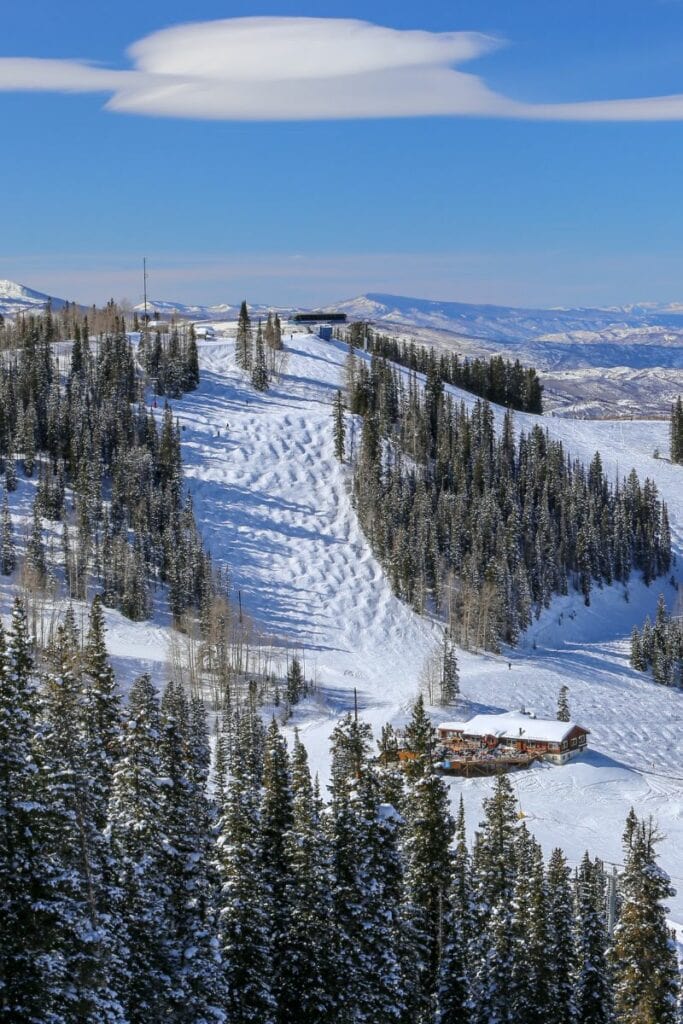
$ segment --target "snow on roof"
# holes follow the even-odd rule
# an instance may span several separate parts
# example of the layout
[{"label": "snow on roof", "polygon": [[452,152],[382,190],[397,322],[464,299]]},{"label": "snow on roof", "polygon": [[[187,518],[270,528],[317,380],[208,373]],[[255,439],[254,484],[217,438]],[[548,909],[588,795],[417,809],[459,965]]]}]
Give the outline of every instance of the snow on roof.
[{"label": "snow on roof", "polygon": [[506,712],[495,715],[478,715],[467,722],[445,722],[440,724],[439,728],[481,737],[491,735],[500,738],[523,738],[527,740],[557,742],[563,741],[573,729],[577,728],[577,723],[534,718],[522,712]]}]

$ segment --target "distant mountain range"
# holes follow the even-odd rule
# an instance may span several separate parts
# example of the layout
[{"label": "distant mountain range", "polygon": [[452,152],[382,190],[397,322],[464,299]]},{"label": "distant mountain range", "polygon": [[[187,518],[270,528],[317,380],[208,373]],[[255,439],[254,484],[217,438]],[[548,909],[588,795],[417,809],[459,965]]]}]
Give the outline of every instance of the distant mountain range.
[{"label": "distant mountain range", "polygon": [[[541,309],[438,301],[380,293],[368,294],[331,304],[328,309],[347,313],[350,319],[363,319],[390,333],[415,336],[422,342],[448,348],[456,346],[464,352],[483,354],[496,351],[512,354],[542,370],[564,369],[594,366],[671,367],[683,369],[683,305],[640,304],[622,307]],[[212,305],[190,304],[169,300],[150,299],[147,306],[151,314],[166,317],[173,315],[196,321],[235,321],[239,311],[239,302]],[[0,281],[0,312],[6,316],[44,308],[48,295],[9,281]],[[269,306],[250,305],[252,318],[267,316]],[[284,319],[292,312],[291,308],[279,307],[278,311]],[[64,306],[64,299],[52,298],[53,308]],[[140,303],[134,309],[141,313],[144,305]]]},{"label": "distant mountain range", "polygon": [[419,327],[445,331],[483,340],[515,344],[545,337],[578,332],[602,332],[612,329],[655,327],[683,331],[683,305],[660,306],[649,304],[604,308],[559,308],[543,309],[438,301],[380,293],[369,293],[360,297],[336,303],[332,308],[354,318],[360,318],[387,325]]},{"label": "distant mountain range", "polygon": [[58,298],[53,298],[45,294],[8,280],[0,280],[0,315],[7,317],[13,317],[22,312],[38,312],[45,308],[46,304],[50,300],[54,309],[61,309],[65,304],[65,300]]}]

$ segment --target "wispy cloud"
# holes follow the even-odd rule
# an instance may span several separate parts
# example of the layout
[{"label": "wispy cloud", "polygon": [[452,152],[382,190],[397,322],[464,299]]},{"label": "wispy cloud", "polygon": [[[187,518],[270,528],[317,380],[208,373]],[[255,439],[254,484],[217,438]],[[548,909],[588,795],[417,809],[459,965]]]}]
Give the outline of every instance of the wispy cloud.
[{"label": "wispy cloud", "polygon": [[106,108],[122,113],[214,120],[295,120],[430,116],[439,115],[580,121],[646,121],[683,119],[683,94],[631,99],[598,100],[559,104],[525,104],[490,89],[480,76],[459,70],[460,65],[495,50],[503,41],[480,33],[398,30],[349,19],[252,17],[186,24],[158,31],[134,43],[127,52],[133,66],[127,70],[103,68],[83,61],[47,60],[31,57],[0,58],[0,91],[104,92],[110,95]]}]

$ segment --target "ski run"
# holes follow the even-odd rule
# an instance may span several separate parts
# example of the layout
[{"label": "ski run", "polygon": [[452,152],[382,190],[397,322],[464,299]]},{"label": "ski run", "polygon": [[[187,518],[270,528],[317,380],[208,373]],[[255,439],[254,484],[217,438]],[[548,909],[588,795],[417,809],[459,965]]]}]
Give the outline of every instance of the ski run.
[{"label": "ski run", "polygon": [[[350,495],[350,471],[333,456],[332,400],[343,383],[346,345],[307,333],[285,334],[286,368],[266,393],[257,393],[235,364],[234,341],[220,337],[224,324],[215,324],[217,340],[199,341],[201,380],[198,390],[171,403],[182,430],[183,462],[199,528],[216,563],[228,567],[233,595],[280,650],[283,666],[289,651],[304,657],[306,677],[316,679],[316,694],[296,706],[286,731],[298,728],[323,785],[327,780],[329,736],[339,716],[355,705],[377,733],[384,722],[405,723],[426,660],[441,640],[442,625],[417,615],[394,595],[357,522]],[[621,586],[593,590],[588,608],[579,593],[557,598],[522,637],[518,647],[498,655],[458,652],[461,698],[455,709],[438,709],[434,721],[526,708],[553,719],[560,686],[568,686],[572,719],[590,730],[588,753],[562,767],[541,763],[511,776],[522,815],[546,852],[560,845],[575,866],[586,849],[609,864],[622,864],[622,826],[631,805],[640,817],[654,816],[664,837],[659,860],[679,891],[670,901],[672,920],[683,926],[683,749],[683,694],[631,669],[628,662],[630,629],[654,613],[660,592],[671,606],[675,592],[666,578],[647,588],[634,576],[626,594]],[[575,456],[587,464],[599,450],[605,472],[616,479],[635,468],[641,480],[652,478],[669,507],[676,577],[683,580],[683,470],[652,454],[669,452],[666,421],[591,421],[516,413],[517,430],[538,421]],[[146,670],[160,686],[168,676],[169,623],[162,613],[149,622],[135,623],[107,610],[108,643],[116,671],[127,682]],[[477,827],[482,798],[491,791],[493,780],[450,778],[449,783],[454,805],[463,794],[469,828]],[[15,522],[28,524],[35,481],[22,479],[12,501]],[[2,580],[3,605],[7,612],[12,596],[10,582]],[[348,418],[347,447],[361,428]],[[471,406],[475,397],[450,387],[456,398]]]}]

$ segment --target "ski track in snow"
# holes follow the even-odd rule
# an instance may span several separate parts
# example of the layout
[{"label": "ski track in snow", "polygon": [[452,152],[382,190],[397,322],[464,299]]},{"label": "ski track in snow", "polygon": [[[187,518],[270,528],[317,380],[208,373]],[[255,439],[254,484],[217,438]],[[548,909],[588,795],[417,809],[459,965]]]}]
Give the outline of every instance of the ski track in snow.
[{"label": "ski track in snow", "polygon": [[[171,404],[182,426],[183,460],[199,526],[215,560],[228,566],[234,595],[240,590],[244,609],[286,649],[304,651],[307,675],[318,679],[318,693],[297,707],[288,728],[299,726],[314,770],[328,780],[328,738],[339,715],[352,707],[356,687],[359,710],[377,732],[384,721],[405,722],[425,659],[440,640],[440,627],[396,599],[358,524],[349,495],[349,471],[333,457],[331,402],[342,381],[346,346],[306,334],[285,338],[289,362],[280,382],[263,395],[256,394],[234,362],[234,341],[200,341],[201,383],[197,391]],[[459,652],[462,698],[457,708],[435,712],[435,719],[466,718],[480,711],[532,707],[539,716],[554,717],[559,686],[569,686],[572,717],[591,730],[589,753],[563,767],[541,764],[512,776],[522,811],[547,852],[559,845],[576,864],[586,848],[607,861],[620,863],[622,825],[631,804],[639,815],[654,815],[664,836],[660,859],[680,891],[671,901],[673,919],[683,923],[683,694],[657,685],[628,666],[629,633],[654,607],[661,591],[671,605],[675,592],[665,579],[648,588],[634,578],[625,599],[622,586],[593,591],[588,609],[579,594],[557,599],[533,624],[516,650],[497,655]],[[606,473],[623,476],[635,466],[640,478],[653,477],[669,507],[679,580],[683,553],[683,469],[651,457],[655,448],[668,452],[667,422],[589,421],[516,414],[517,430],[539,422],[584,463],[599,449]],[[107,611],[108,643],[116,669],[126,681],[147,670],[160,685],[167,676],[168,619],[158,613],[152,623],[130,623],[114,611]],[[470,830],[475,830],[491,780],[448,780],[455,803],[463,793]],[[12,512],[26,524],[35,482],[21,480]],[[1,581],[2,610],[7,610],[12,585]],[[474,396],[449,389],[470,407]]]},{"label": "ski track in snow", "polygon": [[[404,722],[426,657],[438,641],[440,629],[396,599],[360,530],[349,497],[349,472],[336,461],[332,450],[331,401],[343,378],[344,346],[301,333],[286,340],[290,360],[281,382],[263,396],[256,395],[235,366],[232,342],[208,342],[201,346],[203,372],[200,390],[175,405],[184,427],[184,456],[198,520],[211,550],[230,567],[234,588],[241,590],[244,606],[282,641],[305,650],[308,669],[314,664],[322,696],[297,708],[291,724],[300,726],[314,769],[327,779],[329,734],[338,715],[353,706],[353,688],[358,687],[359,708],[376,732],[384,721]],[[500,656],[460,653],[462,699],[456,712],[435,717],[466,717],[479,711],[526,707],[553,718],[559,686],[569,685],[573,717],[591,729],[590,753],[565,767],[541,765],[513,777],[521,808],[547,851],[559,844],[576,863],[585,849],[620,864],[622,825],[631,804],[640,815],[654,814],[666,836],[661,860],[683,891],[683,767],[682,748],[683,696],[629,669],[628,640],[632,626],[653,613],[660,590],[672,601],[675,591],[663,580],[648,588],[634,577],[626,600],[622,586],[595,590],[589,609],[576,594],[557,599],[530,628],[517,650]],[[675,553],[683,556],[683,470],[651,457],[655,448],[668,451],[666,422],[582,421],[545,417],[539,421],[578,458],[587,463],[599,449],[606,473],[623,476],[635,467],[641,479],[653,477],[669,506]],[[454,801],[464,794],[470,828],[477,827],[482,797],[491,789],[491,780],[448,780]],[[528,430],[540,418],[517,414],[516,428]],[[683,921],[683,895],[672,903],[678,919]],[[450,389],[470,407],[473,396]]]}]

